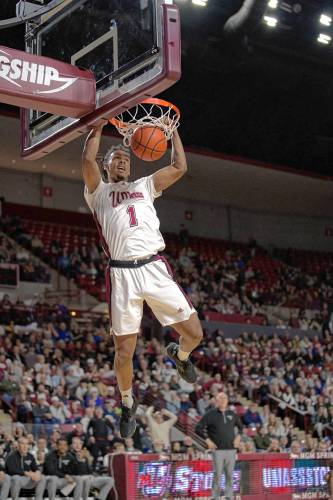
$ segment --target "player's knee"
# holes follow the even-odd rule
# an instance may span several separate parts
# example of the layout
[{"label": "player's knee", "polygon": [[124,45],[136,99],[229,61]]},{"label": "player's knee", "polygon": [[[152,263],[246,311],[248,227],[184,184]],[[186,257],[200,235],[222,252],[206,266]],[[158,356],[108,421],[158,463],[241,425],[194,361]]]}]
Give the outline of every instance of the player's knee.
[{"label": "player's knee", "polygon": [[120,367],[121,366],[127,363],[132,360],[133,356],[133,350],[127,346],[123,345],[116,348],[115,355],[115,364]]},{"label": "player's knee", "polygon": [[200,326],[199,326],[193,330],[193,338],[196,342],[200,343],[203,337],[203,331],[200,324]]}]

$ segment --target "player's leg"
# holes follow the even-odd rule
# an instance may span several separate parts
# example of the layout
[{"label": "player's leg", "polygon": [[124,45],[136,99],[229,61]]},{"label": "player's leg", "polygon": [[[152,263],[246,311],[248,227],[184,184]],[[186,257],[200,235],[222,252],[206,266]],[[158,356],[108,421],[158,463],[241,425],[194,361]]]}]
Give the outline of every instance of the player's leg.
[{"label": "player's leg", "polygon": [[123,438],[131,437],[134,434],[136,426],[135,417],[134,417],[138,404],[132,393],[133,365],[133,356],[136,348],[137,336],[141,324],[143,308],[143,300],[141,296],[141,292],[138,286],[139,282],[135,274],[135,269],[124,269],[119,268],[111,270],[112,286],[111,303],[112,331],[115,347],[115,354],[114,367],[120,392],[122,399],[122,413],[120,421],[120,433]]},{"label": "player's leg", "polygon": [[115,356],[114,367],[118,384],[122,399],[121,409],[122,413],[120,421],[120,433],[123,438],[131,437],[135,433],[136,425],[135,415],[138,404],[132,393],[133,369],[133,358],[136,346],[137,338],[137,334],[132,335],[113,336],[115,345]]},{"label": "player's leg", "polygon": [[202,328],[196,312],[192,305],[182,290],[173,278],[170,268],[165,260],[158,260],[146,266],[145,267],[145,278],[146,294],[145,299],[153,311],[157,318],[163,326],[170,325],[180,334],[180,344],[172,343],[167,347],[167,355],[175,362],[179,375],[188,382],[194,383],[196,379],[196,374],[193,364],[189,358],[191,353],[200,343],[203,336]]},{"label": "player's leg", "polygon": [[179,341],[178,358],[183,361],[188,359],[191,353],[200,343],[203,337],[203,332],[202,327],[200,321],[196,312],[191,314],[190,319],[171,325],[177,332],[180,336]]},{"label": "player's leg", "polygon": [[131,390],[132,390],[133,372],[133,358],[137,341],[137,334],[132,335],[113,336],[115,347],[115,355],[114,366],[119,389],[122,396],[122,403],[130,408],[133,404],[133,400]]}]

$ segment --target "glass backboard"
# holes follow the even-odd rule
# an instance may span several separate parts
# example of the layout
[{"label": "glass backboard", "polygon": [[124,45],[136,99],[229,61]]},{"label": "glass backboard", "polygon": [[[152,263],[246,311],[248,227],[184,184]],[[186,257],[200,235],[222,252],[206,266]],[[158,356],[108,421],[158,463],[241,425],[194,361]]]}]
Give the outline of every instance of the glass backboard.
[{"label": "glass backboard", "polygon": [[95,112],[80,119],[67,118],[33,110],[22,110],[22,155],[29,159],[39,158],[86,132],[89,127],[103,118],[111,117],[145,99],[165,90],[180,78],[180,31],[179,10],[169,1],[159,0],[65,0],[55,13],[49,14],[41,18],[40,22],[27,22],[26,27],[26,51],[31,53],[56,59],[93,71],[96,81],[96,100],[97,104]]}]

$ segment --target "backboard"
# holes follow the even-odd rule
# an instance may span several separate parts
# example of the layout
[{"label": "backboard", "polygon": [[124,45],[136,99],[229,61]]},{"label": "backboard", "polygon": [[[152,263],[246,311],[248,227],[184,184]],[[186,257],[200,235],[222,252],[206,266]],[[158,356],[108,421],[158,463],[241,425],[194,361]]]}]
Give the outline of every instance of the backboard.
[{"label": "backboard", "polygon": [[67,118],[33,110],[21,110],[22,130],[22,155],[28,159],[35,159],[43,156],[87,132],[90,126],[130,108],[142,100],[160,93],[179,79],[181,71],[179,10],[168,0],[64,0],[57,9],[35,21],[26,22],[26,52],[49,57],[93,71],[96,81],[96,110],[80,119]]}]

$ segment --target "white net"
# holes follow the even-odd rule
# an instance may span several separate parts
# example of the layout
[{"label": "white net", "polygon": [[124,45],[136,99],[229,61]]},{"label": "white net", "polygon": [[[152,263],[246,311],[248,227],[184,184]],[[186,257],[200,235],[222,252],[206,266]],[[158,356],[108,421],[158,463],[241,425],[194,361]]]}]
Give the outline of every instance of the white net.
[{"label": "white net", "polygon": [[158,127],[164,131],[167,140],[170,140],[174,132],[179,125],[180,113],[177,107],[172,104],[162,100],[153,98],[146,100],[132,108],[118,115],[110,120],[112,124],[116,127],[118,131],[123,137],[123,143],[126,147],[130,147],[132,135],[137,128],[149,126],[150,127]]}]

